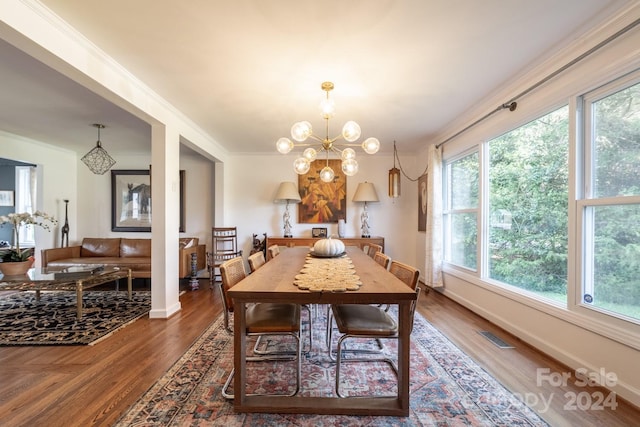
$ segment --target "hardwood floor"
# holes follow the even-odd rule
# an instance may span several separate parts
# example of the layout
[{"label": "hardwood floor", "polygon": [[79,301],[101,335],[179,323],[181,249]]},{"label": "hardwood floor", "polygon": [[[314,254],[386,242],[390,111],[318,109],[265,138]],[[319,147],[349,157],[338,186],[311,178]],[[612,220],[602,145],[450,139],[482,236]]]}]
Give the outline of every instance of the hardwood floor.
[{"label": "hardwood floor", "polygon": [[[54,347],[0,347],[0,426],[109,426],[174,363],[200,334],[222,312],[218,293],[210,290],[207,281],[201,281],[200,291],[187,291],[181,298],[182,310],[170,319],[162,320],[140,319],[94,346]],[[536,369],[548,367],[554,372],[567,372],[567,368],[540,353],[435,291],[421,296],[419,311],[455,343],[513,392],[526,396],[535,394],[551,401],[551,407],[541,415],[553,426],[634,426],[640,418],[640,410],[617,398],[617,410],[592,411],[564,410],[566,392],[593,391],[570,384],[559,389],[546,385],[536,387]],[[513,349],[499,349],[479,334],[477,330],[489,330],[516,347]]]}]

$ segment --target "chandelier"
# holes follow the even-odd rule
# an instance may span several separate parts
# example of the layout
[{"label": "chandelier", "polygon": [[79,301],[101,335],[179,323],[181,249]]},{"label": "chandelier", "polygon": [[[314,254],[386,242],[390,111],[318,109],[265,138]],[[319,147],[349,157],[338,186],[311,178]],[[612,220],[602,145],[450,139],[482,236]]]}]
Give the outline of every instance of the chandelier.
[{"label": "chandelier", "polygon": [[102,146],[100,139],[100,130],[106,127],[102,124],[93,124],[93,126],[97,128],[98,138],[96,146],[81,158],[81,159],[94,174],[102,175],[112,167],[116,162],[107,152]]},{"label": "chandelier", "polygon": [[[335,115],[335,104],[329,96],[329,92],[334,89],[334,84],[330,82],[323,82],[320,88],[326,92],[326,98],[320,103],[321,115],[327,121],[325,126],[326,132],[324,138],[319,137],[313,132],[311,124],[307,121],[296,122],[291,129],[291,136],[298,144],[285,137],[280,138],[276,143],[276,148],[281,154],[286,154],[296,147],[308,147],[303,151],[302,156],[296,159],[293,165],[296,173],[302,175],[309,171],[311,163],[324,151],[326,159],[326,166],[320,171],[320,179],[324,182],[330,182],[334,179],[335,173],[328,164],[329,153],[333,152],[340,155],[342,161],[341,168],[344,174],[348,176],[354,176],[358,171],[358,163],[355,158],[356,152],[351,147],[361,146],[364,151],[369,154],[376,154],[380,147],[379,139],[372,137],[368,138],[360,144],[355,143],[361,136],[361,128],[355,121],[349,121],[344,124],[341,134],[333,138],[329,138],[329,119]],[[302,143],[309,138],[313,139],[317,143]],[[344,139],[347,143],[336,144],[340,138]]]}]

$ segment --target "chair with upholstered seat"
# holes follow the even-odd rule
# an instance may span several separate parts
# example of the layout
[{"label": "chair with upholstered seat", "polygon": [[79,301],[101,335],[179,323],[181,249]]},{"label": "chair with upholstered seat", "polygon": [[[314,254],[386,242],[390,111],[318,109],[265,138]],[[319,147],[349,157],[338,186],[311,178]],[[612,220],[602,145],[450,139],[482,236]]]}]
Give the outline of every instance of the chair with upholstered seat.
[{"label": "chair with upholstered seat", "polygon": [[[256,303],[246,307],[245,316],[246,328],[244,332],[247,336],[290,336],[294,338],[296,343],[296,352],[275,353],[259,356],[247,356],[246,361],[253,361],[295,360],[297,373],[295,390],[284,396],[291,396],[296,395],[300,387],[301,370],[300,317],[300,306],[296,304],[284,303]],[[242,257],[236,257],[221,264],[219,268],[221,277],[220,287],[224,312],[225,329],[233,335],[230,316],[234,310],[233,301],[228,295],[227,291],[245,278],[246,274]],[[222,390],[223,397],[232,400],[235,396],[227,391],[231,384],[235,371],[232,370]]]},{"label": "chair with upholstered seat", "polygon": [[[330,306],[339,332],[342,334],[337,343],[337,351],[334,359],[331,344],[332,327],[329,328],[329,356],[336,361],[336,394],[340,397],[345,397],[340,391],[340,382],[341,364],[347,362],[362,362],[381,361],[389,363],[396,375],[398,371],[396,361],[386,356],[366,357],[354,357],[344,358],[344,342],[350,338],[379,340],[384,339],[397,339],[399,330],[396,319],[385,309],[378,306],[366,304],[343,304]],[[420,289],[417,285],[419,274],[418,270],[410,266],[393,260],[389,271],[405,283],[412,289],[416,291],[416,300],[411,302],[410,313],[411,330],[413,327],[413,320],[418,297],[420,293]],[[363,350],[352,350],[353,354],[370,353],[380,353],[379,351]]]},{"label": "chair with upholstered seat", "polygon": [[267,248],[267,260],[273,259],[274,258],[280,254],[279,246],[277,245],[272,245]]},{"label": "chair with upholstered seat", "polygon": [[379,252],[383,252],[382,246],[377,244],[373,244],[373,243],[369,245],[368,255],[372,258],[374,258],[375,254]]},{"label": "chair with upholstered seat", "polygon": [[[260,251],[252,254],[248,257],[248,262],[252,273],[261,267],[266,263],[263,252]],[[264,349],[262,346],[262,337],[260,336],[256,342],[254,348],[254,353],[263,355],[272,354],[272,352]],[[309,352],[312,347],[312,318],[310,309],[308,305],[301,305],[307,311],[309,324]],[[279,246],[274,245],[276,249]]]},{"label": "chair with upholstered seat", "polygon": [[384,268],[388,269],[391,259],[390,257],[381,252],[376,252],[373,259]]},{"label": "chair with upholstered seat", "polygon": [[248,260],[249,265],[252,273],[265,264],[266,262],[263,251],[259,251],[249,255]]}]

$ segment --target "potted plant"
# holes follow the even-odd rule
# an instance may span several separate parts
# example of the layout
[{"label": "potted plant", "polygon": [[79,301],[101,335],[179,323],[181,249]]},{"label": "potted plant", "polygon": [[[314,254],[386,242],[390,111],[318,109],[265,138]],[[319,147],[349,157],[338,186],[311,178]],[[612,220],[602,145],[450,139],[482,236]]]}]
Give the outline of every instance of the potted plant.
[{"label": "potted plant", "polygon": [[49,231],[50,224],[56,224],[57,222],[53,217],[43,212],[37,211],[34,213],[11,213],[5,216],[0,216],[0,226],[7,224],[13,226],[13,236],[14,248],[9,250],[2,255],[0,265],[0,270],[6,275],[24,274],[33,265],[34,259],[29,248],[22,250],[20,248],[20,241],[19,236],[20,228],[25,225],[29,225],[40,226]]}]

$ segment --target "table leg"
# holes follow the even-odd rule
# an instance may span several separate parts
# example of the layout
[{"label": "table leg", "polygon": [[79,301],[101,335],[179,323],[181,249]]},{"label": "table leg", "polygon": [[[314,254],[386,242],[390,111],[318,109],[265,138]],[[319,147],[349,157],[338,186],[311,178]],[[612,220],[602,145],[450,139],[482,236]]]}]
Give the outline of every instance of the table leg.
[{"label": "table leg", "polygon": [[83,301],[82,297],[83,291],[83,281],[79,279],[76,283],[76,287],[77,307],[77,319],[80,320],[82,319],[82,307]]},{"label": "table leg", "polygon": [[409,414],[409,395],[410,355],[410,336],[411,332],[410,305],[411,301],[407,301],[399,304],[399,321],[398,352],[397,356],[398,364],[398,398],[399,404],[405,416]]},{"label": "table leg", "polygon": [[130,302],[132,299],[132,273],[130,268],[128,271],[127,281],[128,291],[128,298]]},{"label": "table leg", "polygon": [[234,379],[234,405],[236,408],[245,405],[246,401],[246,392],[245,388],[246,380],[246,361],[245,357],[246,351],[246,336],[245,332],[246,326],[245,311],[246,307],[244,302],[237,303],[234,299],[234,366],[235,370]]}]

